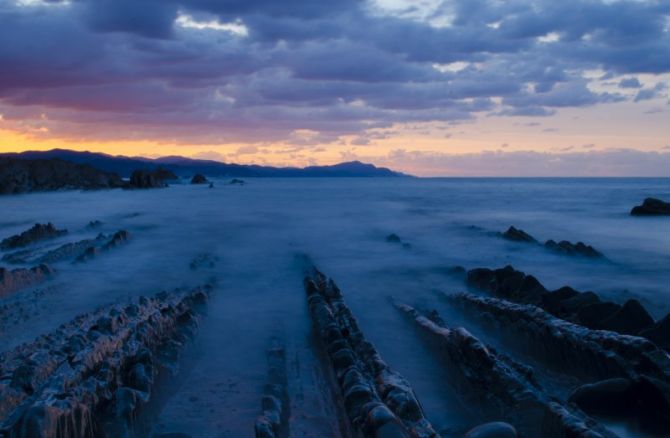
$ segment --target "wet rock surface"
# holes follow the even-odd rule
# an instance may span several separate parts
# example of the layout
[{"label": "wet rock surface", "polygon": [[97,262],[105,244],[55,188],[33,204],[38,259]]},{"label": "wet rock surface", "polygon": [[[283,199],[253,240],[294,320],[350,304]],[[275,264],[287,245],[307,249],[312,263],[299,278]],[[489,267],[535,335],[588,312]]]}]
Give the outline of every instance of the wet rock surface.
[{"label": "wet rock surface", "polygon": [[40,191],[46,191],[70,189],[102,189],[123,187],[124,182],[117,174],[101,171],[88,165],[74,163],[58,159],[18,159],[7,157],[0,157],[0,194],[16,194]]},{"label": "wet rock surface", "polygon": [[287,371],[286,366],[286,353],[283,344],[277,339],[272,339],[270,348],[267,350],[268,372],[268,381],[264,388],[261,405],[262,413],[256,420],[254,429],[256,438],[268,438],[289,437],[289,431],[290,403],[289,401]]},{"label": "wet rock surface", "polygon": [[375,348],[364,336],[335,283],[314,268],[309,268],[306,273],[305,284],[311,317],[317,334],[326,352],[344,401],[345,410],[354,429],[365,436],[414,437],[433,437],[438,436],[424,415],[421,406],[408,382],[384,362]]},{"label": "wet rock surface", "polygon": [[670,215],[670,203],[654,198],[646,198],[641,205],[633,207],[630,214],[634,216],[651,216],[666,215]]},{"label": "wet rock surface", "polygon": [[7,296],[23,288],[43,282],[56,272],[54,270],[45,264],[41,264],[31,268],[20,268],[12,270],[0,267],[0,298]]},{"label": "wet rock surface", "polygon": [[129,428],[144,406],[150,402],[155,383],[161,373],[176,371],[179,353],[197,330],[200,311],[207,301],[209,287],[161,293],[152,298],[139,297],[125,304],[111,305],[78,317],[30,343],[0,355],[0,418],[4,418],[0,427],[3,436],[38,436],[49,437],[92,436],[118,436]]},{"label": "wet rock surface", "polygon": [[0,249],[7,250],[28,246],[36,242],[48,239],[56,238],[67,234],[67,230],[63,229],[59,230],[51,223],[42,224],[38,223],[31,228],[17,235],[6,238],[0,242]]},{"label": "wet rock surface", "polygon": [[[518,427],[521,432],[528,436],[557,437],[611,437],[615,436],[579,409],[562,403],[548,395],[536,380],[532,369],[498,352],[490,346],[486,345],[463,328],[449,328],[435,311],[425,315],[409,305],[395,303],[396,307],[411,319],[422,334],[445,361],[445,365],[451,373],[457,375],[458,389],[469,401],[501,415]],[[510,434],[505,428],[495,428],[491,435],[482,436],[508,436],[492,434],[494,432]]]},{"label": "wet rock surface", "polygon": [[580,292],[567,286],[553,291],[547,290],[535,277],[516,270],[510,266],[495,270],[479,268],[468,271],[467,282],[469,286],[488,292],[494,295],[517,303],[532,304],[540,307],[553,315],[592,329],[609,330],[624,334],[654,337],[654,341],[665,347],[670,343],[666,327],[667,317],[655,323],[648,312],[637,300],[631,299],[622,305],[602,300],[594,292]]}]

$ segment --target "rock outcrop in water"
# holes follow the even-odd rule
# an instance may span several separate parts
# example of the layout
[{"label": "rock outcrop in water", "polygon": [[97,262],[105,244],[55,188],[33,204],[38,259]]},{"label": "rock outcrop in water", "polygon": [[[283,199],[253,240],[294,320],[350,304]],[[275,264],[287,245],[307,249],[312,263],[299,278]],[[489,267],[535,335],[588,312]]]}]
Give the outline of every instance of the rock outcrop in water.
[{"label": "rock outcrop in water", "polygon": [[193,337],[198,327],[199,309],[207,301],[208,287],[185,291],[163,292],[152,298],[139,297],[126,304],[112,305],[78,317],[49,334],[0,355],[0,435],[12,437],[73,437],[122,436],[128,425],[150,401],[159,374],[175,367],[181,350],[187,341]]},{"label": "rock outcrop in water", "polygon": [[258,438],[270,438],[289,437],[289,431],[288,422],[290,415],[290,404],[288,392],[288,383],[286,365],[285,349],[278,340],[273,339],[271,347],[267,350],[268,372],[268,381],[264,388],[264,393],[261,404],[262,413],[257,419],[255,423],[255,436]]},{"label": "rock outcrop in water", "polygon": [[135,170],[131,175],[128,188],[138,189],[161,188],[167,187],[166,180],[171,178],[175,174],[166,175],[165,172],[159,169],[154,171],[144,170]]},{"label": "rock outcrop in water", "polygon": [[523,230],[515,228],[514,226],[510,226],[507,231],[501,234],[502,237],[508,240],[520,242],[537,243],[537,240]]},{"label": "rock outcrop in water", "polygon": [[312,267],[306,274],[305,283],[311,317],[317,334],[326,352],[343,398],[346,412],[353,427],[364,436],[377,437],[434,437],[438,436],[424,415],[421,407],[409,383],[383,361],[373,345],[366,340],[349,308],[345,304],[341,293],[334,282]]},{"label": "rock outcrop in water", "polygon": [[490,323],[493,329],[542,363],[561,373],[571,375],[590,383],[577,389],[570,399],[587,412],[593,414],[604,414],[620,418],[628,417],[637,421],[640,427],[653,433],[670,433],[670,359],[665,352],[652,343],[642,338],[619,334],[609,331],[593,330],[556,318],[536,306],[517,304],[504,300],[461,293],[444,297]]},{"label": "rock outcrop in water", "polygon": [[411,248],[411,244],[404,242],[403,241],[397,234],[393,233],[390,234],[385,237],[385,241],[390,243],[399,244],[404,248],[406,249],[410,249]]},{"label": "rock outcrop in water", "polygon": [[0,268],[0,298],[7,296],[21,289],[44,281],[55,272],[55,271],[45,264],[41,264],[31,268],[22,268],[11,270],[1,267]]},{"label": "rock outcrop in water", "polygon": [[[591,258],[604,258],[603,254],[598,251],[590,245],[587,245],[582,242],[578,242],[575,244],[565,240],[558,242],[550,239],[544,243],[544,247],[547,249],[560,254],[572,256],[581,256]],[[510,226],[508,230],[499,234],[504,239],[517,242],[539,244],[539,242],[532,236],[524,231],[513,226]]]},{"label": "rock outcrop in water", "polygon": [[614,436],[597,422],[576,408],[559,402],[545,393],[535,378],[532,369],[496,352],[492,347],[486,345],[463,328],[449,328],[434,311],[427,317],[408,305],[396,303],[396,307],[409,317],[445,361],[445,366],[458,382],[463,396],[474,403],[479,404],[507,418],[527,436],[557,437],[577,437],[590,438]]},{"label": "rock outcrop in water", "polygon": [[10,249],[14,249],[27,246],[39,241],[59,237],[68,233],[66,229],[59,230],[51,223],[43,224],[37,223],[31,228],[17,235],[6,238],[0,242],[0,249],[6,250]]},{"label": "rock outcrop in water", "polygon": [[191,180],[191,184],[206,184],[209,182],[205,176],[201,174],[197,174],[193,176]]},{"label": "rock outcrop in water", "polygon": [[1,259],[7,263],[22,264],[46,263],[50,264],[67,261],[86,261],[96,256],[102,251],[106,251],[117,247],[127,242],[130,238],[130,234],[124,230],[120,230],[110,237],[101,233],[97,237],[64,244],[54,249],[44,252],[42,248],[23,250],[5,254]]},{"label": "rock outcrop in water", "polygon": [[118,188],[124,185],[123,180],[117,174],[101,171],[85,164],[77,164],[59,159],[19,159],[8,157],[0,157],[0,194],[16,194],[40,191],[47,191],[69,189],[97,189]]},{"label": "rock outcrop in water", "polygon": [[670,203],[654,198],[646,198],[640,206],[636,206],[631,210],[630,214],[634,216],[651,216],[666,215],[670,215]]},{"label": "rock outcrop in water", "polygon": [[547,249],[564,255],[575,256],[581,256],[591,258],[600,258],[604,257],[603,254],[591,246],[587,245],[582,242],[578,242],[575,244],[564,240],[557,243],[556,241],[549,239],[551,240],[546,241],[544,245]]},{"label": "rock outcrop in water", "polygon": [[495,270],[480,268],[468,271],[467,282],[471,286],[491,293],[495,296],[519,303],[532,304],[540,307],[555,316],[593,329],[610,330],[618,333],[643,336],[653,336],[653,341],[663,348],[670,348],[670,339],[667,327],[667,317],[656,323],[643,306],[636,300],[632,299],[621,305],[607,301],[602,301],[594,292],[580,292],[567,286],[553,291],[547,290],[535,277],[516,270],[510,266]]}]

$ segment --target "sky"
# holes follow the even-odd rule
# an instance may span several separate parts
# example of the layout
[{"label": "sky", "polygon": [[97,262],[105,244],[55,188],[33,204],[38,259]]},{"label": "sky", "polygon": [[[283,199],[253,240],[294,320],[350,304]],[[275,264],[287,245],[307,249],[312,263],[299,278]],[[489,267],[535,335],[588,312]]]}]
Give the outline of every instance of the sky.
[{"label": "sky", "polygon": [[0,0],[0,152],[62,148],[149,157],[177,155],[231,162],[298,166],[360,160],[423,176],[670,176],[670,1],[662,0],[193,0]]}]

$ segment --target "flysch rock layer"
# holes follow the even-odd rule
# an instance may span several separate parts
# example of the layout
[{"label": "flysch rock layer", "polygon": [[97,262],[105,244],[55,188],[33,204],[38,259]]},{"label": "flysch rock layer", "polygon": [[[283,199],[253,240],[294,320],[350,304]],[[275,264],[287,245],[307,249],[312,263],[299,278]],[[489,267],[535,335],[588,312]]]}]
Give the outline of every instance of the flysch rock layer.
[{"label": "flysch rock layer", "polygon": [[654,342],[661,347],[670,350],[670,315],[656,322],[637,300],[631,299],[622,305],[613,302],[601,300],[598,295],[590,291],[581,292],[567,286],[551,291],[547,289],[533,276],[517,270],[510,266],[498,269],[478,268],[467,271],[467,283],[470,287],[487,292],[496,297],[523,304],[531,304],[540,307],[555,316],[584,326],[591,329],[608,330],[623,334],[642,336]]},{"label": "flysch rock layer", "polygon": [[615,377],[636,378],[644,374],[670,383],[670,360],[664,351],[651,342],[643,338],[602,330],[592,330],[556,317],[536,306],[513,303],[505,300],[465,293],[443,295],[450,301],[462,305],[480,315],[491,318],[501,330],[512,331],[515,338],[525,342],[538,360],[550,363],[556,368],[568,373],[587,379],[605,379]]},{"label": "flysch rock layer", "polygon": [[199,313],[208,298],[209,286],[161,293],[152,298],[140,297],[123,304],[111,305],[80,316],[51,332],[0,356],[0,437],[96,437],[115,436],[119,432],[109,433],[120,424],[129,425],[151,398],[159,373],[169,370],[176,372],[179,354],[186,342],[193,337],[198,327]]},{"label": "flysch rock layer", "polygon": [[43,263],[39,265],[31,268],[20,268],[12,270],[0,267],[0,298],[6,297],[23,288],[43,282],[56,272],[53,269]]},{"label": "flysch rock layer", "polygon": [[586,412],[592,414],[602,414],[616,418],[628,418],[637,422],[640,428],[653,434],[665,436],[670,435],[670,359],[664,351],[646,339],[602,330],[592,330],[555,317],[535,306],[517,304],[499,299],[461,293],[453,295],[443,295],[450,301],[494,324],[495,330],[508,335],[525,346],[524,350],[538,361],[561,373],[578,377],[583,382],[589,382],[576,389],[570,399]]},{"label": "flysch rock layer", "polygon": [[58,230],[52,223],[42,224],[37,223],[31,228],[19,234],[6,238],[0,242],[0,249],[6,250],[18,248],[27,246],[42,240],[55,238],[67,234],[67,230]]},{"label": "flysch rock layer", "polygon": [[279,340],[273,339],[270,347],[267,351],[268,371],[268,380],[265,386],[261,404],[262,413],[257,419],[255,423],[255,436],[258,438],[283,438],[289,436],[289,429],[290,405],[288,390],[288,380],[287,376],[285,348]]},{"label": "flysch rock layer", "polygon": [[534,377],[532,369],[496,352],[493,348],[486,345],[463,328],[450,328],[438,317],[429,318],[410,306],[395,302],[396,307],[409,317],[446,361],[445,364],[454,376],[459,392],[463,392],[464,397],[489,409],[493,409],[505,417],[521,431],[522,435],[550,438],[567,437],[602,438],[615,436],[578,409],[563,404],[546,395]]},{"label": "flysch rock layer", "polygon": [[310,313],[317,333],[325,349],[344,400],[345,410],[354,428],[365,437],[437,437],[438,435],[425,417],[421,406],[408,382],[383,361],[373,345],[366,340],[354,317],[344,301],[341,293],[334,282],[312,267],[306,271],[305,283]]}]

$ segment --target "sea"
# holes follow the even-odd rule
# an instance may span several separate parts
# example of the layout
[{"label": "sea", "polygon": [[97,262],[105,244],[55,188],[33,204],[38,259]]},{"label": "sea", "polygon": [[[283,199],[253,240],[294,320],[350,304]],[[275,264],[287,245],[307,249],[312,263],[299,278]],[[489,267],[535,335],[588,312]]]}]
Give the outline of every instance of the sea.
[{"label": "sea", "polygon": [[[56,275],[50,281],[3,300],[0,306],[19,299],[31,304],[25,318],[0,329],[0,351],[5,351],[50,331],[79,314],[133,296],[210,282],[214,284],[207,314],[202,320],[197,340],[151,422],[151,433],[182,433],[191,436],[240,437],[253,436],[253,424],[260,411],[260,396],[267,377],[266,349],[274,337],[286,346],[291,399],[291,436],[340,436],[330,402],[306,303],[302,279],[305,256],[336,282],[367,338],[376,346],[384,360],[411,383],[427,416],[444,436],[461,436],[465,430],[489,418],[459,394],[439,361],[403,316],[391,304],[392,300],[439,311],[449,325],[462,326],[500,350],[515,350],[477,322],[451,308],[439,295],[468,289],[454,268],[499,268],[508,265],[532,275],[550,289],[568,285],[581,291],[594,291],[602,298],[621,303],[632,298],[639,300],[656,319],[670,313],[670,217],[631,217],[630,210],[648,196],[670,200],[670,178],[247,178],[244,185],[227,185],[228,179],[213,179],[214,186],[178,183],[164,189],[49,192],[0,197],[0,239],[22,231],[37,223],[51,222],[69,234],[45,244],[53,246],[123,229],[131,234],[130,242],[87,263],[55,263]],[[540,240],[583,241],[606,256],[596,260],[553,253],[542,246],[508,241],[499,235],[512,225]],[[548,374],[542,377],[560,398],[570,393],[572,383]],[[614,421],[610,426],[623,436],[643,436],[640,432]],[[213,265],[191,269],[191,260],[205,253]],[[93,231],[86,225],[94,219],[103,223]],[[386,241],[389,234],[396,234],[402,243]]]}]

